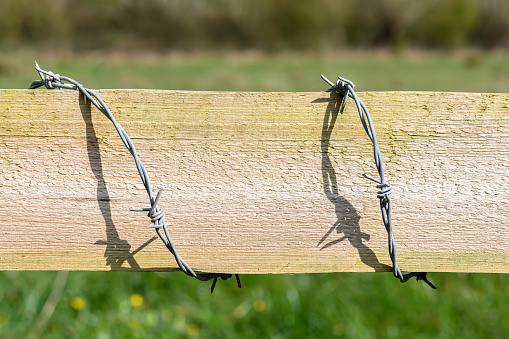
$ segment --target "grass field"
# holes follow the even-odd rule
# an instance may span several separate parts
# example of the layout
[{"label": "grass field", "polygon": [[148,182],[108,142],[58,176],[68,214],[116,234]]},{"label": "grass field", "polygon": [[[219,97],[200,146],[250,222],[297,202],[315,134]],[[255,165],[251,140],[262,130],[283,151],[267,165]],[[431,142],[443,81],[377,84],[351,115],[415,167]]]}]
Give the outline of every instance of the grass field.
[{"label": "grass field", "polygon": [[43,69],[73,77],[90,88],[143,88],[197,90],[258,91],[320,91],[326,86],[320,78],[320,72],[333,80],[338,74],[355,82],[357,91],[419,90],[424,91],[486,92],[509,92],[509,63],[507,54],[497,53],[484,54],[480,52],[469,52],[450,54],[415,52],[395,55],[384,52],[361,52],[310,54],[285,54],[263,55],[256,53],[221,54],[217,53],[197,54],[170,54],[166,55],[141,53],[133,56],[124,53],[92,54],[85,56],[38,54],[32,51],[0,54],[0,88],[25,88],[37,75],[32,66],[36,59]]},{"label": "grass field", "polygon": [[[356,338],[505,338],[509,332],[509,275],[434,273],[430,276],[439,289],[435,291],[415,280],[403,285],[389,273],[242,276],[243,288],[238,290],[233,280],[219,281],[214,294],[210,296],[210,283],[199,282],[180,273],[76,272],[0,272],[0,338],[48,337],[89,338],[328,338],[333,337]],[[470,53],[443,54],[415,52],[398,55],[384,53],[353,52],[345,53],[262,55],[256,53],[188,55],[181,54],[161,55],[92,54],[85,56],[38,54],[33,51],[0,54],[0,88],[25,88],[37,77],[32,61],[37,60],[44,69],[68,76],[91,88],[140,88],[254,91],[320,91],[327,87],[319,77],[321,72],[330,78],[341,75],[355,82],[357,91],[408,90],[495,92],[509,92],[509,58],[503,53],[482,54]]]}]

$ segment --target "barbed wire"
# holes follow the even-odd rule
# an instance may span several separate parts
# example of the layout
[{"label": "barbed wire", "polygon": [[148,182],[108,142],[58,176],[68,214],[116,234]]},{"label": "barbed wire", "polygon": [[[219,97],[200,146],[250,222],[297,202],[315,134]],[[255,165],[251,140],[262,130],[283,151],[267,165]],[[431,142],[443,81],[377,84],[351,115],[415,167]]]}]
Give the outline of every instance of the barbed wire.
[{"label": "barbed wire", "polygon": [[[146,212],[151,221],[150,227],[154,229],[167,248],[173,255],[180,269],[186,274],[202,281],[213,280],[210,293],[214,291],[218,278],[225,280],[231,278],[234,274],[220,273],[196,273],[178,254],[168,230],[170,223],[166,222],[164,210],[157,205],[163,189],[154,197],[149,177],[145,167],[138,155],[135,147],[127,133],[116,120],[106,104],[99,95],[71,78],[43,70],[39,66],[35,61],[35,67],[42,80],[33,81],[29,89],[35,89],[44,85],[47,89],[63,89],[78,90],[102,113],[112,122],[122,141],[134,159],[141,179],[149,197],[151,207],[145,208],[131,208],[130,211]],[[397,264],[396,245],[392,230],[392,207],[391,203],[392,187],[385,181],[383,161],[378,145],[372,119],[366,106],[357,96],[354,90],[355,85],[350,81],[339,76],[336,85],[321,74],[321,78],[331,86],[326,92],[337,92],[343,96],[340,111],[342,115],[348,97],[354,99],[364,129],[373,144],[375,163],[380,177],[380,181],[366,174],[362,175],[377,184],[378,191],[377,196],[380,201],[383,222],[388,234],[389,252],[393,266],[393,275],[404,283],[414,276],[418,280],[422,280],[434,289],[436,288],[427,278],[427,272],[414,272],[403,275]],[[235,274],[238,287],[241,287],[239,275]]]},{"label": "barbed wire", "polygon": [[383,159],[378,145],[375,131],[370,114],[366,106],[358,97],[354,89],[355,85],[350,81],[339,76],[336,84],[333,83],[322,74],[321,78],[331,86],[326,92],[336,92],[343,96],[341,104],[340,113],[343,114],[346,103],[348,97],[354,99],[364,129],[373,144],[374,156],[375,163],[380,177],[380,181],[364,173],[364,177],[376,183],[378,188],[377,197],[379,198],[382,215],[382,219],[388,235],[388,245],[390,257],[393,265],[393,275],[403,283],[414,277],[418,280],[422,280],[435,290],[437,288],[427,278],[427,272],[414,272],[403,275],[397,264],[397,260],[396,245],[392,229],[392,206],[391,202],[392,186],[385,181]]},{"label": "barbed wire", "polygon": [[[156,197],[154,198],[150,180],[145,167],[138,155],[135,147],[127,133],[116,120],[106,104],[97,93],[90,89],[84,87],[79,83],[71,78],[43,70],[39,66],[35,61],[35,67],[42,80],[33,81],[29,89],[35,89],[44,85],[48,89],[61,89],[78,90],[102,113],[112,122],[122,141],[134,159],[141,179],[146,190],[150,201],[150,207],[146,208],[131,208],[130,211],[148,212],[148,216],[151,220],[149,227],[154,228],[156,232],[167,248],[173,255],[180,269],[186,274],[202,281],[207,281],[213,279],[211,289],[211,293],[213,292],[218,278],[226,280],[232,277],[232,274],[220,273],[197,273],[181,258],[176,249],[168,230],[168,226],[172,224],[165,221],[165,214],[163,209],[158,206],[158,202],[162,192],[162,189],[158,191]],[[238,287],[241,287],[239,275],[235,274]],[[61,81],[69,82],[67,84]]]}]

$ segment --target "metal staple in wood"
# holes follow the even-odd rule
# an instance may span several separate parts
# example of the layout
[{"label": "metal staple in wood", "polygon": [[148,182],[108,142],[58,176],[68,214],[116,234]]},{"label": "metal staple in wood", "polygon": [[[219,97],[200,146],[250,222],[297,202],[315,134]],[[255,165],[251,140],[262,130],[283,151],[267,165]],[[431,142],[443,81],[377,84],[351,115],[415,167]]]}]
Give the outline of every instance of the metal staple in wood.
[{"label": "metal staple in wood", "polygon": [[[211,288],[211,293],[213,292],[218,278],[225,280],[230,278],[234,275],[225,273],[197,273],[181,258],[176,249],[168,230],[168,226],[172,224],[167,222],[166,223],[164,210],[158,206],[158,202],[161,195],[162,189],[154,197],[149,177],[145,167],[138,155],[135,147],[127,133],[116,120],[108,107],[101,97],[92,90],[84,87],[76,81],[68,77],[59,75],[52,72],[42,70],[39,66],[35,61],[35,67],[42,80],[35,80],[28,89],[35,89],[44,85],[48,89],[63,89],[78,90],[101,112],[112,122],[124,144],[133,157],[140,176],[144,186],[148,194],[150,202],[150,207],[146,208],[131,208],[131,211],[139,211],[148,212],[148,216],[151,220],[149,227],[154,228],[160,238],[168,249],[174,256],[177,263],[184,273],[197,279],[203,281],[213,280]],[[239,275],[235,275],[239,289],[241,286]],[[69,82],[68,84],[61,82],[63,81]]]}]

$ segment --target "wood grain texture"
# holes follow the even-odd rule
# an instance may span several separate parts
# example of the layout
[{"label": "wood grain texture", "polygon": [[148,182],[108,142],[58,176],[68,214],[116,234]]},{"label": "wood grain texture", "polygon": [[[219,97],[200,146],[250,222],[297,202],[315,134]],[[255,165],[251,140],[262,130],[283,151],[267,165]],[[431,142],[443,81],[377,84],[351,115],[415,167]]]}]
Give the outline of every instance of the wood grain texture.
[{"label": "wood grain texture", "polygon": [[[164,189],[159,205],[165,209],[176,248],[189,265],[198,271],[240,273],[361,272],[389,270],[387,240],[373,183],[361,177],[363,172],[376,177],[371,145],[361,125],[355,106],[350,101],[343,116],[338,114],[339,95],[326,93],[251,93],[138,90],[104,90],[98,91],[132,139],[147,169],[155,190]],[[102,114],[73,91],[0,90],[0,270],[175,270],[176,262],[150,228],[146,214],[128,211],[130,207],[148,207],[148,200],[134,163],[111,124]],[[393,222],[400,268],[409,271],[509,272],[509,94],[406,92],[358,93],[372,114],[385,166],[387,180],[393,187]]]}]

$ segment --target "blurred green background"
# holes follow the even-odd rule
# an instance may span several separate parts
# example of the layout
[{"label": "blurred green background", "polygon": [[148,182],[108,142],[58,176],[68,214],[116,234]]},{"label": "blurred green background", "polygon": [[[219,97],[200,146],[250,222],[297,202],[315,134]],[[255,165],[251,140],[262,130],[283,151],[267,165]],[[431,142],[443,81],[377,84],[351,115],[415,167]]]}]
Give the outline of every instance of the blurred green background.
[{"label": "blurred green background", "polygon": [[[25,88],[38,77],[32,65],[36,59],[44,69],[69,76],[91,88],[141,88],[252,91],[321,91],[327,87],[319,77],[321,72],[330,78],[341,75],[355,81],[358,91],[403,90],[509,92],[509,2],[496,0],[404,1],[347,0],[289,1],[248,0],[182,1],[129,1],[1,0],[0,5],[0,88]],[[243,288],[239,290],[233,281],[219,281],[214,294],[210,296],[210,283],[199,282],[179,273],[74,272],[0,272],[0,338],[49,337],[92,338],[330,338],[448,338],[458,336],[468,338],[504,338],[509,336],[509,275],[432,273],[431,278],[439,288],[435,291],[414,280],[402,285],[389,273],[242,276]]]},{"label": "blurred green background", "polygon": [[343,47],[359,47],[388,46],[395,49],[410,47],[457,48],[474,45],[483,48],[507,47],[509,43],[509,3],[504,0],[423,0],[317,0],[313,1],[299,0],[197,0],[193,1],[173,0],[152,0],[148,1],[120,0],[103,1],[99,0],[78,1],[56,0],[1,0],[0,5],[0,41],[5,45],[15,46],[20,43],[44,45],[49,44],[55,47],[76,50],[83,50],[107,48],[122,48],[133,50],[144,48],[169,50],[174,49],[260,49],[272,51],[314,49],[335,49]]}]

